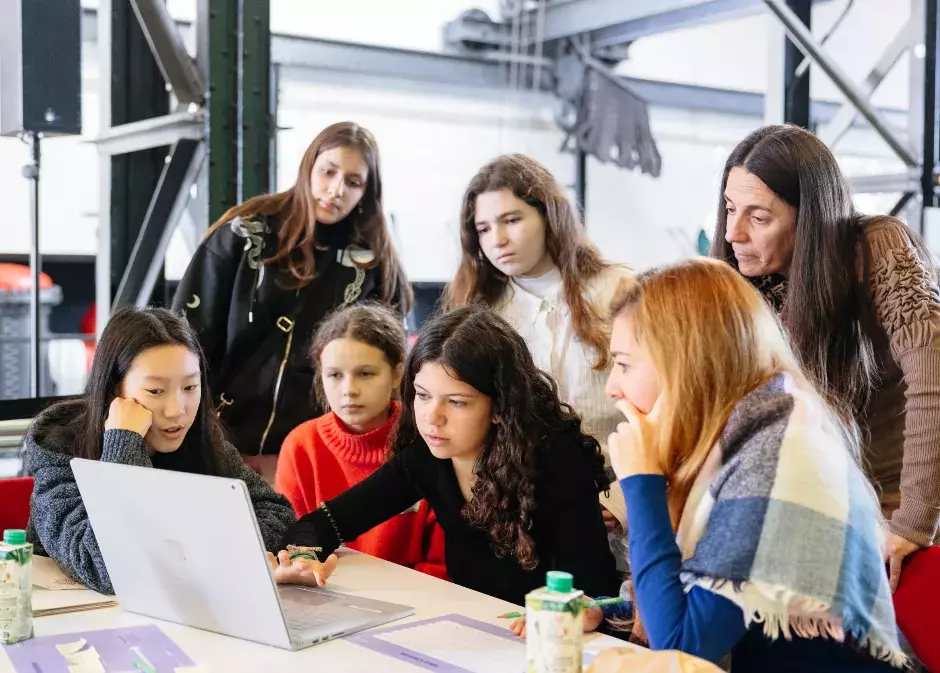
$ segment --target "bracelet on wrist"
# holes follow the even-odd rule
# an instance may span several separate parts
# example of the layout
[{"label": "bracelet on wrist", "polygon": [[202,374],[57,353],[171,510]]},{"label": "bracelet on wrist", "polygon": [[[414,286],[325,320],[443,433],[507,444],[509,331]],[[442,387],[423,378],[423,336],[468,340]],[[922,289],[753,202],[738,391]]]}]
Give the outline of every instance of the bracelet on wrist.
[{"label": "bracelet on wrist", "polygon": [[319,562],[320,560],[318,554],[323,552],[322,547],[313,547],[288,545],[287,550],[290,560],[301,558]]}]

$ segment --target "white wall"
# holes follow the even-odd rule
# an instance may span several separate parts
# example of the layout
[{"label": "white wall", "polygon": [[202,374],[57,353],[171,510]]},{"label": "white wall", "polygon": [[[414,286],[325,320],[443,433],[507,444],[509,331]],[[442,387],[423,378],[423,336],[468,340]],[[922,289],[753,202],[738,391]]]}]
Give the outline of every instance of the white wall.
[{"label": "white wall", "polygon": [[[447,280],[457,262],[457,220],[460,197],[468,180],[483,163],[502,152],[525,151],[544,163],[566,186],[573,180],[573,158],[557,152],[563,138],[552,122],[550,98],[529,94],[515,99],[503,91],[454,86],[424,85],[387,78],[351,77],[307,70],[285,70],[281,98],[279,152],[278,187],[292,183],[301,154],[318,131],[331,122],[351,118],[371,129],[380,141],[387,210],[395,217],[395,239],[412,280]],[[663,173],[658,179],[588,162],[588,232],[609,257],[642,268],[692,253],[698,230],[713,223],[721,163],[735,143],[760,123],[760,119],[655,108],[650,117],[663,159]],[[766,79],[766,53],[761,46],[766,17],[754,18],[648,38],[635,44],[623,72],[641,77],[760,90]],[[95,135],[97,122],[97,75],[94,59],[87,54],[83,66],[85,138],[50,139],[44,143],[41,246],[44,253],[94,254],[98,203],[96,151],[86,140]],[[352,39],[414,48],[439,46],[441,24],[469,5],[463,0],[411,0],[399,3],[369,0],[350,18],[347,5],[300,0],[272,0],[272,28],[339,39]],[[832,51],[853,51],[845,67],[862,76],[889,37],[883,34],[903,21],[907,0],[860,0],[831,44]],[[27,159],[26,147],[14,139],[0,139],[0,191],[5,203],[0,252],[25,252],[28,248],[28,186],[19,171]],[[852,131],[837,150],[848,173],[890,173],[900,165],[871,132]],[[169,277],[179,276],[191,251],[178,236],[170,247],[168,265]],[[818,32],[824,30],[843,0],[834,0],[819,7],[814,21]],[[862,209],[879,213],[893,205],[893,195],[859,198]],[[171,11],[185,19],[194,13],[194,0],[170,0]],[[826,94],[824,78],[818,75],[812,84]],[[485,4],[494,16],[499,0],[487,0]]]},{"label": "white wall", "polygon": [[[767,92],[770,63],[771,32],[781,24],[775,18],[766,13],[745,18],[659,34],[642,39],[631,45],[628,60],[620,65],[618,73],[635,77],[740,90]],[[910,0],[857,0],[825,46],[826,51],[856,83],[865,78],[889,42],[910,17]],[[903,56],[872,98],[877,105],[904,109],[908,107],[909,61]],[[846,5],[846,0],[831,0],[814,5],[811,22],[813,35],[819,39],[826,33]],[[814,99],[844,100],[838,90],[825,74],[813,67],[811,74],[811,94]]]},{"label": "white wall", "polygon": [[[381,149],[386,210],[395,217],[395,238],[411,280],[448,280],[456,266],[459,252],[457,222],[460,199],[467,182],[483,163],[504,152],[526,152],[545,164],[566,187],[573,181],[574,158],[558,152],[563,137],[552,122],[552,98],[531,94],[515,99],[500,91],[482,91],[476,88],[407,85],[384,78],[343,77],[307,70],[285,70],[280,125],[292,129],[279,134],[279,189],[296,180],[296,167],[308,143],[326,124],[352,118],[375,132]],[[587,232],[608,257],[642,269],[693,254],[699,230],[714,227],[720,171],[733,145],[762,122],[756,118],[657,108],[651,111],[652,129],[663,158],[663,172],[659,179],[590,161],[588,167]],[[853,130],[840,145],[839,159],[848,174],[887,173],[901,168],[873,132]],[[860,200],[861,208],[882,213],[897,200],[892,194]]]},{"label": "white wall", "polygon": [[[97,149],[89,142],[97,133],[98,122],[97,69],[86,44],[83,51],[82,84],[82,136],[49,137],[41,140],[40,211],[40,249],[45,254],[79,254],[94,255],[97,251],[96,237],[98,210]],[[16,138],[0,137],[0,195],[4,205],[0,230],[0,253],[26,253],[29,249],[30,190],[28,181],[22,176],[22,167],[30,162],[29,147]]]},{"label": "white wall", "polygon": [[458,261],[458,219],[461,195],[470,179],[479,167],[498,154],[514,151],[524,152],[544,163],[564,184],[573,180],[573,162],[557,152],[563,137],[551,120],[550,99],[533,94],[510,102],[500,92],[454,87],[398,87],[364,78],[352,82],[319,75],[316,82],[297,78],[300,72],[284,72],[285,83],[279,125],[292,129],[278,134],[278,187],[284,188],[295,182],[297,166],[306,147],[320,129],[335,121],[354,120],[374,132],[380,147],[386,212],[394,219],[394,238],[412,281],[439,280],[449,278]]}]

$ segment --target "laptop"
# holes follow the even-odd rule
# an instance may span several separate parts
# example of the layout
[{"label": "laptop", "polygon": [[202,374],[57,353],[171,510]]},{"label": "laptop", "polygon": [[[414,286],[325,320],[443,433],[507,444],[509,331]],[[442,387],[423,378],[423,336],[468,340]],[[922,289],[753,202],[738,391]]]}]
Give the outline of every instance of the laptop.
[{"label": "laptop", "polygon": [[344,594],[318,587],[276,585],[266,560],[265,550],[245,483],[240,480],[214,477],[73,458],[71,466],[120,606],[127,611],[293,651],[415,614],[413,608]]}]

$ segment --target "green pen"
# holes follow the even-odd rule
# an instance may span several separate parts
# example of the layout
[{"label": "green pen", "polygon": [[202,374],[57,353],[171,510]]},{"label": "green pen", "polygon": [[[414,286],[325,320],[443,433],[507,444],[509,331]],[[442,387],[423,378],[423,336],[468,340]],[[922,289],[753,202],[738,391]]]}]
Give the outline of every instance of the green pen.
[{"label": "green pen", "polygon": [[132,662],[137,669],[146,673],[156,673],[156,669],[144,655],[139,647],[131,647],[130,651],[136,655],[134,660]]},{"label": "green pen", "polygon": [[[624,603],[624,598],[609,598],[597,600],[584,601],[582,608],[586,608],[597,607],[620,604]],[[511,612],[497,616],[501,619],[513,619],[525,617],[525,612]]]}]

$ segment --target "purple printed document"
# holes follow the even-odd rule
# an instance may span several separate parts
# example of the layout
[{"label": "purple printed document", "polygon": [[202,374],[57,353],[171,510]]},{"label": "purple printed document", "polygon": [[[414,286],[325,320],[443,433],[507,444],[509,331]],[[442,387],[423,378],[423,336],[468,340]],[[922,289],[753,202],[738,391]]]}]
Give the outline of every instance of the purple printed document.
[{"label": "purple printed document", "polygon": [[38,637],[3,648],[17,673],[69,673],[69,663],[65,655],[75,649],[75,654],[89,653],[93,647],[105,672],[114,673],[141,670],[134,662],[140,659],[157,673],[174,673],[176,668],[195,666],[194,662],[167,636],[155,625],[141,626]]},{"label": "purple printed document", "polygon": [[493,625],[456,614],[363,632],[345,638],[349,641],[429,671],[440,673],[524,673],[526,666],[526,650],[525,641],[515,636],[507,627]]}]

